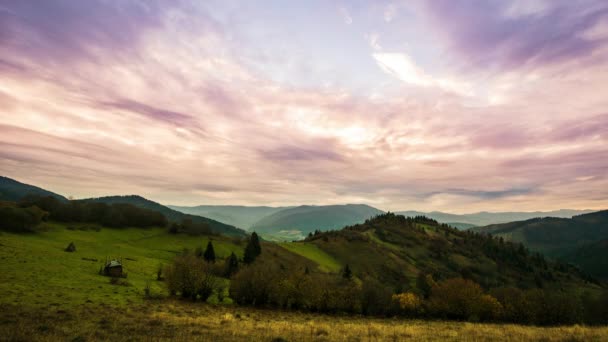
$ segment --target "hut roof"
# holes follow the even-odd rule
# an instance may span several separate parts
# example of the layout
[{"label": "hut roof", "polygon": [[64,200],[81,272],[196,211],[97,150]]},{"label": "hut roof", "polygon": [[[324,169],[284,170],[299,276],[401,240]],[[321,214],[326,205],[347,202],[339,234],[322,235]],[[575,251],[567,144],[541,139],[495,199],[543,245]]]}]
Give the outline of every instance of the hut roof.
[{"label": "hut roof", "polygon": [[119,262],[120,261],[115,260],[112,260],[108,263],[107,263],[106,267],[118,267],[123,265]]}]

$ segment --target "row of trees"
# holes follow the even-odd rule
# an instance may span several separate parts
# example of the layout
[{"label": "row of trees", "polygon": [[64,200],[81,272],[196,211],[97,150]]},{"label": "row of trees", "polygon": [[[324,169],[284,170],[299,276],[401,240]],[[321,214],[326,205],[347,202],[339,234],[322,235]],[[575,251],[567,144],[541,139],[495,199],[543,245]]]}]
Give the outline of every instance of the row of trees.
[{"label": "row of trees", "polygon": [[587,293],[582,296],[560,290],[534,289],[523,290],[516,288],[495,288],[486,293],[480,285],[470,280],[461,278],[453,278],[436,282],[429,276],[423,276],[418,282],[419,288],[412,292],[394,293],[392,289],[373,278],[359,279],[336,275],[302,271],[290,272],[279,266],[266,263],[255,263],[237,273],[232,279],[230,289],[230,296],[239,304],[332,313],[341,312],[370,315],[402,315],[407,317],[448,319],[474,321],[494,321],[541,325],[572,324],[576,323],[601,324],[608,324],[608,293],[596,294]]},{"label": "row of trees", "polygon": [[[220,278],[229,278],[236,274],[240,268],[240,263],[238,258],[233,251],[223,262],[218,262],[213,243],[211,239],[204,250],[200,247],[191,252],[186,250],[179,256],[174,259],[172,263],[164,269],[164,278],[171,294],[194,300],[206,301],[214,292],[222,292]],[[257,257],[261,254],[261,247],[258,235],[254,232],[251,236],[245,248],[243,261],[246,265],[254,262]],[[157,279],[161,279],[160,270]]]},{"label": "row of trees", "polygon": [[171,293],[192,299],[205,300],[215,291],[223,291],[219,277],[230,278],[229,295],[237,304],[328,313],[348,313],[381,316],[399,316],[474,321],[487,321],[542,325],[585,323],[590,324],[608,324],[608,292],[578,294],[564,290],[535,288],[526,290],[515,288],[494,288],[488,291],[474,281],[460,277],[436,281],[431,274],[420,274],[414,286],[400,293],[373,277],[358,277],[347,264],[339,274],[312,272],[305,266],[286,266],[268,255],[260,259],[261,248],[258,236],[254,232],[245,247],[242,266],[234,252],[221,263],[216,257],[213,243],[209,242],[205,250],[201,248],[193,253],[187,253],[176,258],[166,271],[167,284]]},{"label": "row of trees", "polygon": [[48,213],[35,206],[21,207],[16,206],[13,202],[0,202],[0,223],[1,221],[0,229],[15,232],[31,232],[39,224],[48,217]]},{"label": "row of trees", "polygon": [[18,206],[23,208],[36,207],[48,213],[48,218],[52,220],[63,222],[76,222],[97,223],[105,226],[114,227],[139,227],[166,226],[168,222],[164,215],[159,212],[147,209],[140,208],[130,204],[121,203],[109,204],[97,202],[83,201],[62,201],[54,197],[27,196],[18,202]]}]

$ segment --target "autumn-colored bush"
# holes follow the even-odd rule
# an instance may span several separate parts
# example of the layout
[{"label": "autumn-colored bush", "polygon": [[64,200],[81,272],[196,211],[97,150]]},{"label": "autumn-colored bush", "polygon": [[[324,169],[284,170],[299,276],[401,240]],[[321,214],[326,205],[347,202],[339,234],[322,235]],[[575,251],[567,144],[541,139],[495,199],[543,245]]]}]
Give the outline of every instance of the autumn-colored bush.
[{"label": "autumn-colored bush", "polygon": [[453,278],[439,282],[432,287],[429,300],[427,304],[429,312],[438,317],[454,319],[470,320],[474,321],[479,320],[489,320],[499,318],[502,310],[501,304],[493,297],[484,293],[483,289],[476,283],[467,279],[457,278]]},{"label": "autumn-colored bush", "polygon": [[393,295],[392,299],[398,306],[402,314],[413,316],[421,313],[423,306],[423,302],[421,298],[417,294],[410,292],[404,292],[406,293],[401,293]]}]

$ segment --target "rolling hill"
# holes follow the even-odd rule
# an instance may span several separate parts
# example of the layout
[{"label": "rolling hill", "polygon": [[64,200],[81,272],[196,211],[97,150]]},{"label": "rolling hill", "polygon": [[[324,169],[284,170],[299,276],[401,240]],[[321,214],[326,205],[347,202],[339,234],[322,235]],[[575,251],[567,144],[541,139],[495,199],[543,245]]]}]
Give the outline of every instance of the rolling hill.
[{"label": "rolling hill", "polygon": [[396,214],[413,217],[416,216],[425,216],[434,219],[441,223],[450,224],[460,229],[468,229],[461,224],[468,224],[476,226],[480,226],[526,220],[541,217],[547,217],[570,218],[573,216],[592,212],[592,210],[582,210],[562,209],[560,210],[543,212],[539,211],[531,212],[482,212],[467,214],[454,214],[435,211],[431,212],[409,211],[402,211],[396,212]]},{"label": "rolling hill", "polygon": [[291,251],[313,259],[324,269],[335,269],[337,265],[348,265],[358,277],[372,277],[395,287],[416,288],[416,278],[421,274],[431,274],[440,279],[462,276],[471,279],[487,288],[504,286],[535,287],[541,285],[549,287],[572,287],[585,286],[585,282],[574,268],[566,268],[558,269],[557,265],[523,249],[519,245],[501,241],[483,235],[460,231],[426,218],[410,218],[388,213],[373,218],[341,230],[318,233],[302,242],[291,242],[287,248]]},{"label": "rolling hill", "polygon": [[227,224],[205,217],[194,215],[186,214],[172,209],[137,195],[130,195],[128,196],[112,196],[86,199],[83,201],[89,201],[100,202],[109,204],[118,203],[127,203],[135,206],[160,212],[171,222],[181,222],[184,220],[190,220],[195,224],[207,224],[211,230],[216,233],[232,236],[247,236],[247,233],[243,230]]},{"label": "rolling hill", "polygon": [[31,185],[19,182],[13,179],[6,177],[0,176],[0,200],[11,201],[18,201],[22,198],[28,195],[49,196],[65,201],[68,199],[63,196],[47,190]]},{"label": "rolling hill", "polygon": [[600,241],[608,239],[608,210],[575,216],[571,218],[538,218],[527,220],[486,226],[471,229],[475,231],[502,237],[507,240],[522,243],[532,250],[541,252],[548,256],[562,259],[578,265],[584,270],[594,275],[605,277],[607,272],[598,273],[595,267],[589,267],[594,263],[589,258],[596,258],[602,255],[608,257],[605,246]]},{"label": "rolling hill", "polygon": [[341,228],[345,226],[360,223],[373,216],[383,213],[381,210],[362,204],[348,204],[344,205],[312,206],[305,205],[282,210],[261,219],[252,225],[252,229],[262,234],[271,235],[279,234],[283,232],[296,231],[304,235],[317,230],[323,231]]},{"label": "rolling hill", "polygon": [[168,205],[169,208],[188,214],[197,215],[206,217],[247,230],[251,228],[251,226],[264,217],[285,209],[294,208],[292,207],[279,207],[257,206],[234,206],[230,205],[224,206],[207,205],[191,206],[176,206]]}]

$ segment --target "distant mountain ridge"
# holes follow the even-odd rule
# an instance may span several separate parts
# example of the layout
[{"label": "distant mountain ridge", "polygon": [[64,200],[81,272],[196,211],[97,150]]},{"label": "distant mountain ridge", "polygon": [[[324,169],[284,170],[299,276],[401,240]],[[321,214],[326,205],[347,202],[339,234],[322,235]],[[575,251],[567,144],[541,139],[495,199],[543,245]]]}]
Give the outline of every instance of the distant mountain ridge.
[{"label": "distant mountain ridge", "polygon": [[385,212],[364,204],[346,204],[344,205],[338,205],[316,206],[305,205],[282,210],[261,219],[254,224],[251,229],[264,234],[274,234],[283,231],[290,231],[297,230],[304,234],[318,230],[323,231],[342,228],[346,226],[364,222],[365,220]]},{"label": "distant mountain ridge", "polygon": [[58,194],[32,185],[26,184],[4,176],[0,176],[0,200],[11,201],[18,201],[22,198],[28,195],[49,196],[65,201],[68,199],[63,196]]},{"label": "distant mountain ridge", "polygon": [[411,211],[398,211],[396,214],[407,216],[425,216],[446,224],[453,223],[462,223],[471,224],[476,226],[480,226],[526,220],[534,218],[545,217],[569,218],[578,215],[593,212],[593,210],[583,210],[562,209],[553,211],[515,212],[480,212],[468,214],[453,214],[436,211],[429,212]]},{"label": "distant mountain ridge", "polygon": [[[234,236],[248,236],[245,231],[230,225],[205,217],[181,213],[158,203],[137,195],[131,195],[127,196],[111,196],[105,197],[84,199],[78,201],[87,201],[102,202],[108,204],[123,203],[131,204],[135,206],[160,212],[171,222],[182,222],[184,219],[189,220],[196,224],[206,224],[212,231],[216,233]],[[63,201],[69,201],[64,196],[57,194],[39,187],[19,182],[11,178],[0,176],[0,200],[15,202],[28,195],[33,195],[45,197],[50,196]]]},{"label": "distant mountain ridge", "polygon": [[248,230],[258,221],[264,217],[285,209],[294,208],[289,206],[283,207],[257,206],[218,205],[179,206],[167,205],[169,208],[188,214],[204,216],[242,229]]},{"label": "distant mountain ridge", "polygon": [[126,203],[134,205],[138,207],[154,210],[160,212],[171,222],[180,222],[185,219],[190,219],[194,223],[202,223],[207,224],[212,231],[218,233],[235,236],[245,236],[248,234],[243,230],[235,227],[206,217],[195,215],[187,214],[177,211],[158,203],[147,199],[138,195],[128,195],[126,196],[111,196],[85,199],[85,201],[92,201],[110,204],[117,203]]}]

